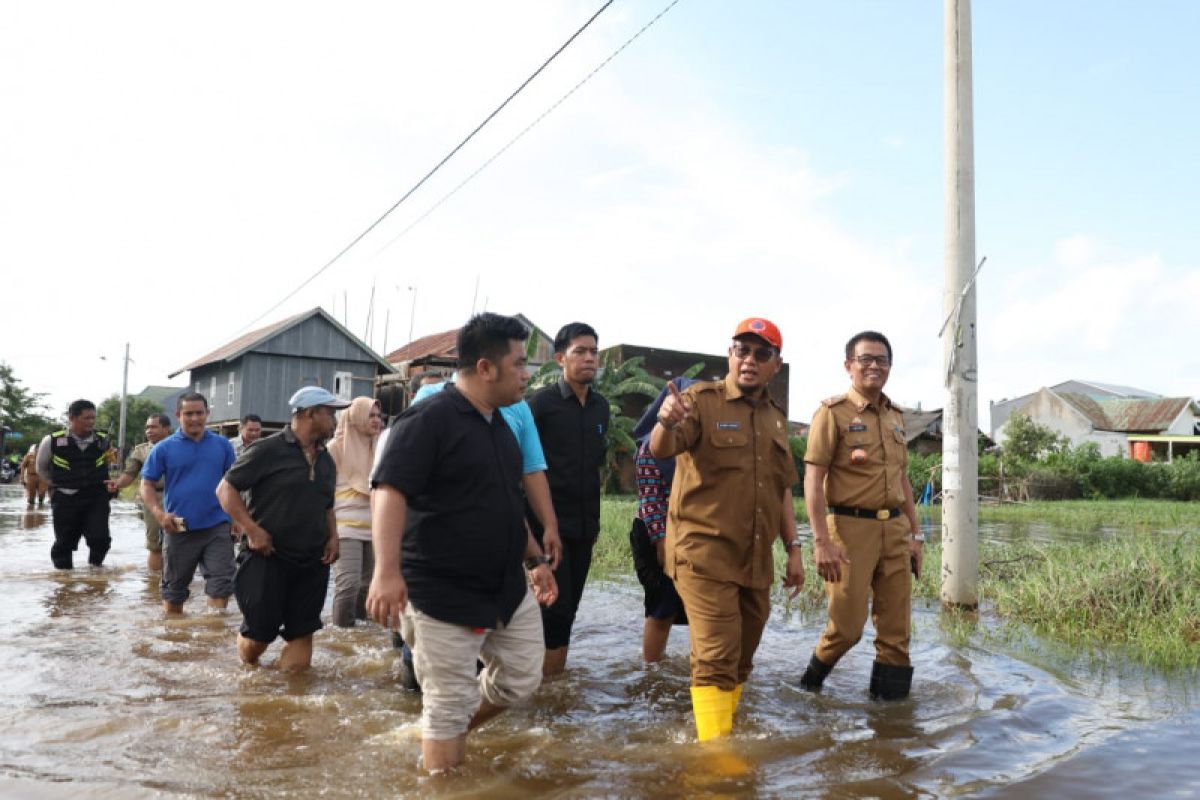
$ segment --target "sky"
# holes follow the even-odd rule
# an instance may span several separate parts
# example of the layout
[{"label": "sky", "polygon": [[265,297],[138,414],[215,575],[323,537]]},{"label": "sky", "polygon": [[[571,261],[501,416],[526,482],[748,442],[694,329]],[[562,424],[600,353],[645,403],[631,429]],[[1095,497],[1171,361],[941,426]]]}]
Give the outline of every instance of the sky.
[{"label": "sky", "polygon": [[[291,295],[408,191],[603,4],[600,0],[491,2],[27,3],[0,0],[0,260],[6,288],[0,358],[59,415],[76,396],[100,400],[121,390],[123,349],[130,343],[129,390],[187,382],[167,375],[242,333],[320,304],[381,352],[462,324],[474,309],[524,314],[547,332],[578,318],[594,325],[603,346],[626,343],[720,354],[741,318],[765,315],[780,326],[791,371],[790,417],[807,422],[821,398],[846,390],[842,345],[859,329],[883,330],[896,351],[888,393],[898,403],[932,409],[944,405],[942,347],[945,193],[942,2],[680,1],[558,106],[560,100],[671,1],[619,0],[429,181],[333,266]],[[1200,395],[1197,299],[1200,295],[1200,52],[1193,46],[1200,5],[1191,1],[977,0],[973,4],[976,254],[987,259],[977,285],[980,425],[986,429],[988,403],[1074,378],[1139,387],[1168,396]],[[366,323],[373,288],[374,326]]]}]

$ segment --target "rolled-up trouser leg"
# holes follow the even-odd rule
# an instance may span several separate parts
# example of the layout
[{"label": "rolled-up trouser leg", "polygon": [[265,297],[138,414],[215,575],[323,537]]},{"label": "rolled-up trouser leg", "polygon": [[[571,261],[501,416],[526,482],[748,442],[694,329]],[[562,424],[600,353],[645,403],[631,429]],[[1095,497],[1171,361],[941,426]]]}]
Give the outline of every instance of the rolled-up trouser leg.
[{"label": "rolled-up trouser leg", "polygon": [[482,698],[493,706],[506,707],[522,704],[531,698],[541,683],[545,650],[541,612],[532,592],[528,591],[509,623],[487,633],[480,655],[484,667],[477,677]]}]

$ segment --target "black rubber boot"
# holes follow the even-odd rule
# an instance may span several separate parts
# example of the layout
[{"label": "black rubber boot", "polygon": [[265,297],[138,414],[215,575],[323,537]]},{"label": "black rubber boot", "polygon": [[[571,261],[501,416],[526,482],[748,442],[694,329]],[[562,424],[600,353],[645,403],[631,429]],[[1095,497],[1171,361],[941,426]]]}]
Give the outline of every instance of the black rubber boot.
[{"label": "black rubber boot", "polygon": [[889,665],[874,661],[872,670],[869,691],[872,698],[878,700],[902,700],[909,696],[913,672],[913,666],[903,666]]},{"label": "black rubber boot", "polygon": [[800,680],[800,686],[806,690],[814,692],[818,692],[822,687],[824,681],[832,669],[833,665],[828,665],[819,660],[815,655],[813,655],[807,668]]}]

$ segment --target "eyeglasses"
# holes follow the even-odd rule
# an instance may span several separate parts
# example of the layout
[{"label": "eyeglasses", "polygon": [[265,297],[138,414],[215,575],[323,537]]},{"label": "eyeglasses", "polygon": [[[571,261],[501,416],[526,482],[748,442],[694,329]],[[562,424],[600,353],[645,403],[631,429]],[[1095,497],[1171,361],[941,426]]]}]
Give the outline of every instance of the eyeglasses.
[{"label": "eyeglasses", "polygon": [[883,355],[864,355],[854,356],[854,360],[860,365],[864,367],[870,366],[873,363],[881,367],[886,368],[890,366],[890,357]]},{"label": "eyeglasses", "polygon": [[760,363],[764,363],[775,357],[779,353],[774,347],[755,347],[739,342],[735,342],[731,347],[731,352],[736,358],[743,359],[749,356],[753,356],[754,360]]}]

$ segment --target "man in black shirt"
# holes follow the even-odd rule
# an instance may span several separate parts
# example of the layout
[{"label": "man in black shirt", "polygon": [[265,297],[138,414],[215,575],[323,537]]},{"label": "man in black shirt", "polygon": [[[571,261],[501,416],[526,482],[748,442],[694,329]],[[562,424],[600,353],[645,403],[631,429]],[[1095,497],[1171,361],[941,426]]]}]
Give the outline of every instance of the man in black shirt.
[{"label": "man in black shirt", "polygon": [[[562,555],[554,574],[560,594],[558,601],[542,612],[546,650],[543,674],[549,676],[561,673],[565,667],[571,631],[589,571],[594,543],[599,533],[600,501],[600,476],[606,453],[606,438],[610,417],[609,402],[591,388],[598,370],[598,344],[596,332],[587,324],[575,322],[563,327],[555,337],[555,357],[563,371],[559,383],[534,392],[529,401],[548,465],[547,473],[562,546]],[[538,532],[536,519],[530,514],[530,522]]]},{"label": "man in black shirt", "polygon": [[[329,566],[338,558],[338,539],[333,510],[336,468],[324,445],[335,430],[334,410],[350,405],[322,387],[305,386],[288,400],[293,412],[289,427],[245,449],[218,485],[217,494],[222,506],[247,537],[237,558],[235,594],[244,619],[238,637],[238,652],[242,662],[254,665],[277,635],[286,640],[278,664],[283,669],[303,670],[311,665],[313,634],[322,627],[320,616],[329,583]],[[248,507],[240,493],[248,492]]]},{"label": "man in black shirt", "polygon": [[[558,594],[547,560],[524,523],[521,450],[498,409],[521,399],[528,378],[523,343],[529,334],[517,319],[484,312],[471,319],[458,334],[459,379],[443,391],[406,410],[396,421],[374,477],[372,528],[376,563],[366,607],[374,621],[400,630],[413,651],[415,674],[423,690],[422,755],[425,768],[436,773],[456,766],[464,760],[466,734],[507,707],[527,700],[537,690],[544,651],[537,603],[552,603]],[[485,665],[477,676],[476,659]]]}]

